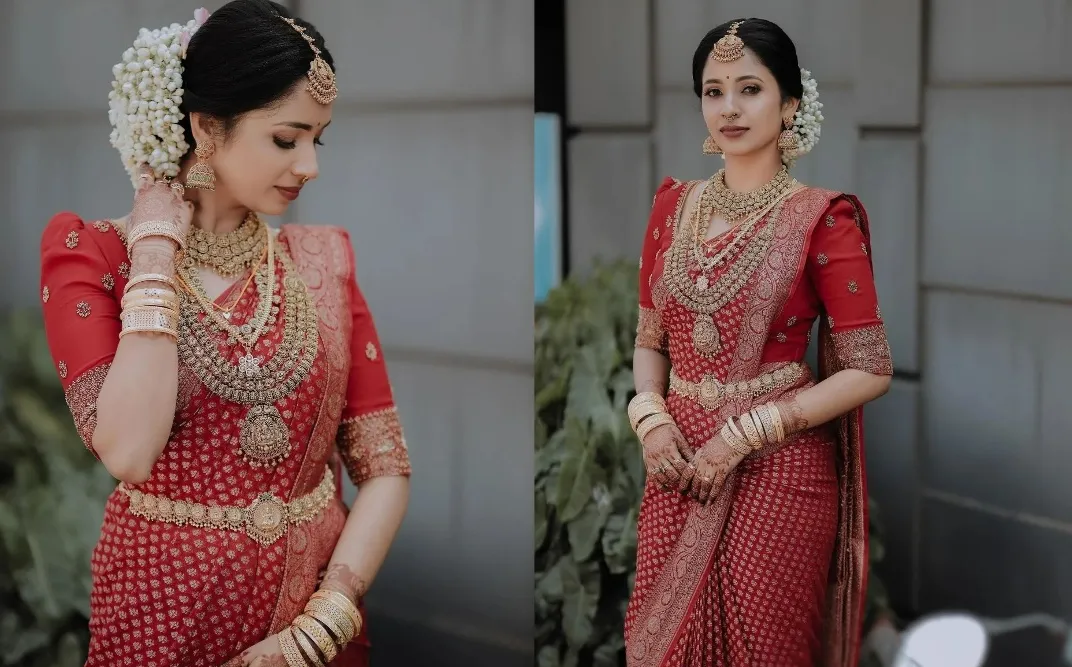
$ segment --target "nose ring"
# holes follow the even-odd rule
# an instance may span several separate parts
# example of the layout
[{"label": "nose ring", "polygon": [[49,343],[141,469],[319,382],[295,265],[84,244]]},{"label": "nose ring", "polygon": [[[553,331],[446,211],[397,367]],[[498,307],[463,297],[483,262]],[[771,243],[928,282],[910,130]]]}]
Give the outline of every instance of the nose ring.
[{"label": "nose ring", "polygon": [[306,177],[302,177],[301,184],[303,186],[308,182],[309,178],[308,176],[304,176]]}]

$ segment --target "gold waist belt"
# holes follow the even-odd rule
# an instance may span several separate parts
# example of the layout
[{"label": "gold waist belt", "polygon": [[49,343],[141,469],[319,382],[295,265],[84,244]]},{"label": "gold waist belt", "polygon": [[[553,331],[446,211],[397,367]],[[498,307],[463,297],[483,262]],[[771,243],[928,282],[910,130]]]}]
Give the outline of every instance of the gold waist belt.
[{"label": "gold waist belt", "polygon": [[692,382],[682,379],[671,369],[669,389],[673,392],[696,401],[703,407],[710,410],[717,408],[728,399],[745,396],[757,398],[776,389],[787,388],[810,376],[810,370],[805,363],[792,363],[748,380],[725,384],[712,375],[706,375],[701,382]]},{"label": "gold waist belt", "polygon": [[289,525],[298,524],[311,520],[328,505],[335,494],[334,478],[330,467],[326,467],[324,478],[313,491],[287,503],[268,492],[262,493],[247,507],[207,505],[180,500],[176,501],[160,496],[129,489],[123,483],[118,486],[129,498],[129,510],[132,514],[153,521],[161,521],[176,524],[243,532],[262,545],[268,546],[284,535]]}]

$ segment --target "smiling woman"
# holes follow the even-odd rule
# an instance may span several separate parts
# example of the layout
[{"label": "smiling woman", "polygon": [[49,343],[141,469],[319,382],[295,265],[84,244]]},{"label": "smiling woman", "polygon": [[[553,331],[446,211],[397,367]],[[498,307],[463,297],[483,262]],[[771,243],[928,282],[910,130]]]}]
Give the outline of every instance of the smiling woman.
[{"label": "smiling woman", "polygon": [[[368,644],[361,601],[385,557],[407,506],[410,464],[372,315],[357,283],[350,236],[340,227],[287,225],[273,230],[258,215],[280,215],[319,172],[317,152],[337,94],[333,61],[316,29],[268,0],[234,0],[211,15],[200,9],[191,23],[142,32],[117,66],[111,99],[112,140],[136,186],[131,213],[113,220],[85,220],[69,211],[54,216],[43,234],[41,295],[49,345],[80,435],[89,449],[121,483],[107,503],[101,537],[94,551],[88,665],[153,664],[162,667],[240,665],[366,665]],[[343,468],[361,492],[350,509],[340,498]]]},{"label": "smiling woman", "polygon": [[[656,192],[640,260],[639,315],[633,364],[637,395],[629,407],[630,420],[643,445],[648,476],[638,520],[637,576],[624,623],[630,667],[703,667],[753,665],[856,665],[864,599],[868,536],[862,460],[861,406],[886,392],[893,369],[873,280],[868,220],[860,201],[852,195],[802,185],[789,175],[789,167],[816,144],[821,116],[814,81],[799,66],[793,41],[773,22],[751,18],[722,24],[703,37],[693,57],[693,84],[709,134],[702,150],[723,156],[726,167],[704,181],[682,182],[667,177]],[[815,374],[804,361],[815,320],[820,323],[820,367]]]}]

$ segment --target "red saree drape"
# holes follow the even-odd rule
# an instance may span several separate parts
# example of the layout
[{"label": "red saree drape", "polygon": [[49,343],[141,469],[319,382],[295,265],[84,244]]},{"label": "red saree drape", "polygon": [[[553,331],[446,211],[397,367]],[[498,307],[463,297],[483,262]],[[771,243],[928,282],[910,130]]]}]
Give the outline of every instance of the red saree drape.
[{"label": "red saree drape", "polygon": [[[409,475],[408,456],[372,317],[357,284],[350,239],[342,228],[286,225],[278,234],[278,248],[293,264],[277,263],[277,277],[302,281],[315,308],[319,347],[306,378],[275,404],[290,432],[291,454],[274,468],[252,467],[238,455],[238,428],[248,408],[210,393],[180,354],[178,398],[172,434],[148,481],[133,488],[145,494],[207,506],[247,507],[264,491],[286,503],[315,490],[327,473],[334,478],[336,491],[325,509],[268,544],[259,543],[243,532],[150,519],[131,513],[129,495],[118,489],[108,498],[100,539],[92,555],[91,634],[87,665],[158,667],[215,667],[289,624],[303,610],[331,556],[348,514],[340,493],[343,464],[355,485],[377,475]],[[121,230],[107,221],[85,222],[73,213],[60,213],[51,220],[42,237],[42,298],[48,342],[79,432],[91,451],[98,395],[118,346],[120,299],[131,271]],[[256,291],[232,288],[218,298],[219,304],[235,303],[233,321],[247,321],[256,306]],[[331,664],[354,667],[367,664],[368,639],[364,631]],[[285,318],[280,315],[266,331],[259,353],[270,359],[283,341]],[[216,343],[233,364],[243,353],[220,339]]]},{"label": "red saree drape", "polygon": [[[863,608],[867,558],[867,511],[859,408],[832,423],[813,428],[749,456],[733,471],[714,504],[704,507],[675,491],[663,492],[651,481],[645,488],[638,524],[637,576],[626,617],[627,662],[632,667],[750,667],[824,665],[855,666]],[[730,231],[713,243],[712,254],[735,242],[754,243],[766,225],[773,225],[773,237],[758,266],[731,301],[711,315],[721,335],[721,348],[715,354],[698,352],[691,333],[698,316],[678,297],[680,281],[714,283],[727,272],[740,271],[732,259],[705,272],[695,260],[668,271],[667,256],[694,238],[681,210],[698,184],[666,179],[656,194],[640,262],[640,317],[636,344],[668,354],[676,376],[694,384],[711,377],[723,383],[746,381],[804,359],[815,320],[820,318],[821,358],[818,380],[846,367],[890,375],[892,367],[874,286],[866,215],[857,198],[811,187],[797,192],[750,232]],[[716,406],[706,406],[671,389],[667,399],[669,410],[688,441],[696,448],[716,434],[728,417],[814,385],[810,372],[804,379],[756,397],[732,394]]]}]

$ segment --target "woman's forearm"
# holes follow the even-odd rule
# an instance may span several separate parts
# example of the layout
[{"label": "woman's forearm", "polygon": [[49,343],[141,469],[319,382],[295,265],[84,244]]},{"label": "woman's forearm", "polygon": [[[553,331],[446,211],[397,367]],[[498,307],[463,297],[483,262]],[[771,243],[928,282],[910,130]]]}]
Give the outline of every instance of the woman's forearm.
[{"label": "woman's forearm", "polygon": [[407,508],[409,495],[409,478],[402,476],[386,476],[373,478],[361,483],[358,494],[337,544],[321,586],[342,593],[355,602],[364,596],[383,563],[399,528]]},{"label": "woman's forearm", "polygon": [[877,375],[854,369],[847,369],[838,372],[815,385],[797,393],[793,398],[777,402],[784,418],[791,423],[790,430],[795,432],[824,424],[849,412],[853,409],[871,401],[885,394],[889,387],[891,379],[889,376]]},{"label": "woman's forearm", "polygon": [[670,364],[668,357],[652,349],[643,347],[636,347],[633,356],[633,371],[635,388],[637,392],[653,392],[666,397],[669,382]]},{"label": "woman's forearm", "polygon": [[[101,388],[97,401],[97,422],[92,438],[93,447],[104,465],[114,477],[128,483],[144,483],[168,441],[174,418],[177,392],[178,359],[176,342],[166,334],[137,332],[125,336],[120,340],[108,374]],[[140,241],[131,256],[131,277],[147,274],[161,274],[174,278],[175,245],[154,240]],[[163,283],[142,283],[139,287],[163,286]]]}]

